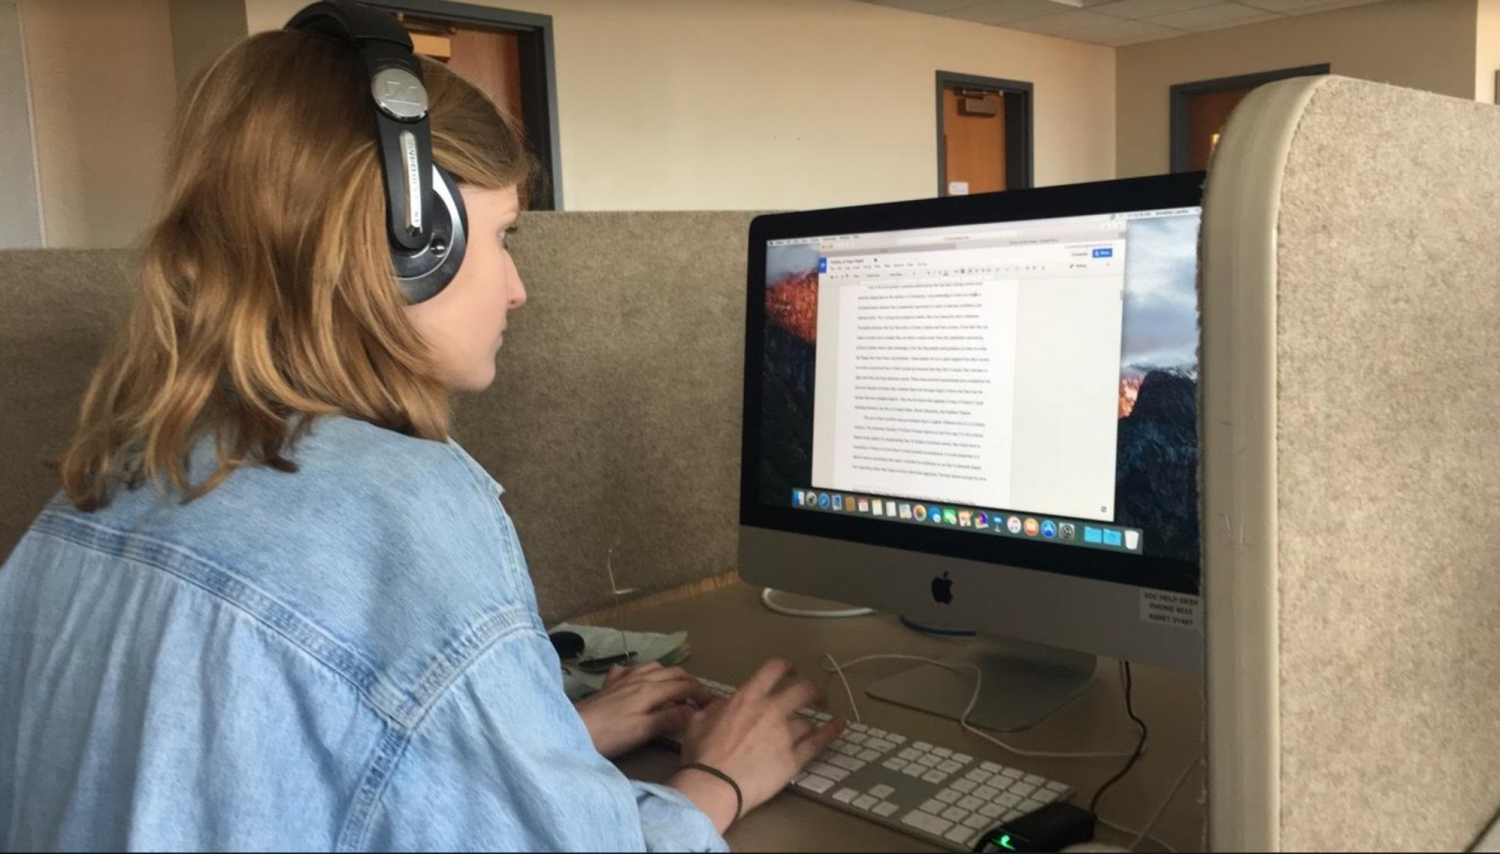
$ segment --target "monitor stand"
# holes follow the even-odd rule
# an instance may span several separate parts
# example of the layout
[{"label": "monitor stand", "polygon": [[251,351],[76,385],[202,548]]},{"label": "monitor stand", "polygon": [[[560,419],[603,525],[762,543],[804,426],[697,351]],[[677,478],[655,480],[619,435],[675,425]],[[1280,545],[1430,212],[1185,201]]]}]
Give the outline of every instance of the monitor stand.
[{"label": "monitor stand", "polygon": [[[1091,684],[1097,664],[1096,656],[981,633],[965,654],[944,659],[955,664],[979,665],[983,673],[980,697],[967,721],[975,727],[1002,732],[1016,732],[1031,728],[1079,695]],[[975,673],[969,666],[952,670],[925,664],[870,685],[865,693],[874,698],[958,720],[973,697]]]}]

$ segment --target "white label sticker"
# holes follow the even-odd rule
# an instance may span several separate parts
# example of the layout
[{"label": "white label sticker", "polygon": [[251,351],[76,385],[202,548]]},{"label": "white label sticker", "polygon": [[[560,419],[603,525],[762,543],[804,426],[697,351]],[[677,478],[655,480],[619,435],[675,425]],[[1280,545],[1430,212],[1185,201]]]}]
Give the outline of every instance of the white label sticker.
[{"label": "white label sticker", "polygon": [[1202,606],[1200,597],[1154,590],[1142,590],[1140,594],[1140,621],[1177,628],[1199,630],[1202,626]]},{"label": "white label sticker", "polygon": [[969,183],[964,181],[954,181],[949,183],[948,187],[949,191],[949,195],[965,195],[969,194]]}]

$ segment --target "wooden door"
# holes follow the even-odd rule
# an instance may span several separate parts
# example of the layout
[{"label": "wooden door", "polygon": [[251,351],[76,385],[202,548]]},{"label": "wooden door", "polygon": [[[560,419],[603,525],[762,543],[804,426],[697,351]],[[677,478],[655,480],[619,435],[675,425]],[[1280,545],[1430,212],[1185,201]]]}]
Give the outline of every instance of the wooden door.
[{"label": "wooden door", "polygon": [[1006,111],[1003,93],[960,86],[943,86],[944,113],[943,138],[945,165],[944,195],[955,195],[1002,191],[1007,187],[1006,160]]},{"label": "wooden door", "polygon": [[1188,171],[1206,170],[1215,147],[1218,143],[1224,126],[1233,110],[1256,86],[1247,86],[1238,88],[1189,95],[1187,104],[1188,114]]},{"label": "wooden door", "polygon": [[515,32],[474,28],[402,15],[402,22],[412,36],[416,52],[445,63],[454,71],[472,83],[506,110],[519,126],[523,122],[521,67],[519,36]]}]

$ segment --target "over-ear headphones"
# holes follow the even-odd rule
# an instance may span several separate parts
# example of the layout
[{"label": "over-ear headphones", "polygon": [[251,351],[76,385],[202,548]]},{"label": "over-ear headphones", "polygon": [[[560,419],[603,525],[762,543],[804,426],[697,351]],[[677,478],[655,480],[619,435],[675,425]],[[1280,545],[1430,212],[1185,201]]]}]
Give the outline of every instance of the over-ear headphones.
[{"label": "over-ear headphones", "polygon": [[348,43],[357,51],[370,79],[380,154],[384,174],[388,235],[395,276],[406,297],[413,302],[428,300],[447,286],[457,273],[466,252],[467,212],[455,181],[433,161],[427,95],[420,66],[410,36],[392,14],[343,0],[326,0],[304,8],[287,24],[286,29],[318,34]]}]

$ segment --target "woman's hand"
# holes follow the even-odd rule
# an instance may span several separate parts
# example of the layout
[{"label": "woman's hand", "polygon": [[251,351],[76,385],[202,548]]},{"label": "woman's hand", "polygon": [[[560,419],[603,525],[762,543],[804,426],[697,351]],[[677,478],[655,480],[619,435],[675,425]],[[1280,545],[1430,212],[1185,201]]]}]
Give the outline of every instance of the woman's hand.
[{"label": "woman's hand", "polygon": [[[798,709],[812,704],[820,694],[817,688],[804,680],[777,692],[777,685],[795,674],[791,664],[775,658],[764,665],[732,698],[717,700],[691,716],[682,737],[684,763],[699,763],[718,769],[738,783],[744,798],[743,813],[747,814],[785,788],[799,771],[836,741],[847,725],[840,719],[821,726],[796,714]],[[722,835],[734,818],[736,803],[733,791],[725,782],[700,771],[685,768],[669,782],[708,814]]]},{"label": "woman's hand", "polygon": [[696,709],[683,704],[690,700],[703,707],[718,697],[681,668],[665,668],[654,661],[636,668],[616,667],[610,670],[601,691],[578,704],[577,708],[599,753],[607,758],[618,757],[659,736],[678,737]]}]

